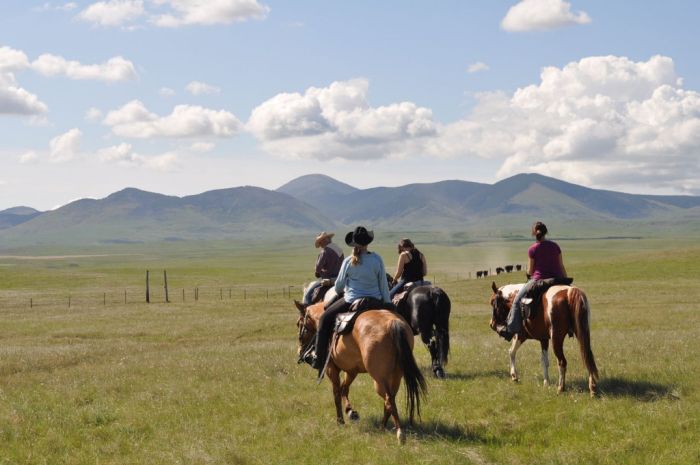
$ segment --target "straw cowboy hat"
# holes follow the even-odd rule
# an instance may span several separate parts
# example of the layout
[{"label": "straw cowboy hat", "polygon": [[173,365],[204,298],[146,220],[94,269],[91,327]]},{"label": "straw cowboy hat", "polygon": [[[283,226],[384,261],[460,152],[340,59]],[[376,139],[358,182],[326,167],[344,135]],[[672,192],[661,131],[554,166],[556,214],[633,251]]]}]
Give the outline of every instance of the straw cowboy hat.
[{"label": "straw cowboy hat", "polygon": [[366,246],[373,241],[374,236],[373,231],[368,231],[364,226],[358,226],[355,230],[347,233],[345,239],[347,245],[352,247],[359,246]]},{"label": "straw cowboy hat", "polygon": [[315,247],[318,248],[320,247],[320,242],[326,239],[332,239],[332,237],[336,234],[332,233],[328,233],[324,231],[323,231],[316,237],[315,242]]}]

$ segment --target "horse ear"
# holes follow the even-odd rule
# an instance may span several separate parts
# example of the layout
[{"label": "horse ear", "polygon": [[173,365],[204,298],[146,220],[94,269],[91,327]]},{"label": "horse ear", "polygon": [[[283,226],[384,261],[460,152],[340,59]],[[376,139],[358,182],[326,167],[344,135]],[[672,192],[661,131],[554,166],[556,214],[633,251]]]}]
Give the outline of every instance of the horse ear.
[{"label": "horse ear", "polygon": [[492,289],[494,293],[498,293],[498,288],[495,282],[492,281]]},{"label": "horse ear", "polygon": [[303,317],[304,313],[305,315],[306,310],[306,306],[298,301],[294,299],[294,303],[297,308]]}]

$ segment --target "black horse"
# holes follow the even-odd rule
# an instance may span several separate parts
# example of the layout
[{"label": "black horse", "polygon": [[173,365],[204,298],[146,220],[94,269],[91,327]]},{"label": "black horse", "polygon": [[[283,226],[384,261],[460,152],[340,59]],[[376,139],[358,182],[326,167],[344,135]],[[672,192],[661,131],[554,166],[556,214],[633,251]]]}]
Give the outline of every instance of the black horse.
[{"label": "black horse", "polygon": [[432,371],[437,378],[445,378],[444,367],[447,363],[449,350],[449,317],[451,309],[451,303],[449,297],[441,288],[424,284],[411,289],[406,297],[397,304],[397,311],[412,327],[414,334],[420,334],[422,340],[430,352],[432,361]]}]

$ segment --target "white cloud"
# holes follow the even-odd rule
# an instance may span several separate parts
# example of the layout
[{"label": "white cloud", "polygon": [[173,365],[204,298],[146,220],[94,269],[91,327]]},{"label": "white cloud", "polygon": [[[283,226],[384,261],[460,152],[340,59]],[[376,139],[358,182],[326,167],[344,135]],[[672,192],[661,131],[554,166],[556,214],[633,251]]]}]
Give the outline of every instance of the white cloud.
[{"label": "white cloud", "polygon": [[13,49],[7,46],[0,47],[0,73],[6,73],[19,71],[29,67],[29,61],[26,54],[19,50]]},{"label": "white cloud", "polygon": [[127,143],[122,143],[118,145],[105,148],[98,150],[97,155],[100,160],[107,163],[116,163],[125,166],[129,166],[144,167],[160,171],[170,171],[179,167],[179,158],[178,154],[170,152],[161,155],[153,156],[144,156],[137,153],[132,150],[132,145]]},{"label": "white cloud", "polygon": [[542,70],[540,82],[517,90],[511,96],[504,93],[487,93],[479,95],[476,107],[468,118],[439,128],[439,133],[426,147],[428,153],[438,156],[482,157],[503,161],[497,176],[504,177],[521,172],[536,172],[578,183],[602,187],[638,186],[643,183],[659,189],[700,193],[700,169],[698,163],[700,148],[700,93],[682,88],[682,80],[676,75],[672,59],[657,55],[646,61],[634,62],[625,57],[602,56],[585,58],[568,64],[562,68],[548,67]]},{"label": "white cloud", "polygon": [[49,154],[49,161],[57,163],[64,162],[73,160],[79,153],[80,149],[80,144],[82,136],[82,132],[77,128],[73,128],[65,133],[52,139],[49,144],[50,149]]},{"label": "white cloud", "polygon": [[47,2],[42,5],[34,8],[34,11],[40,12],[53,11],[64,11],[66,12],[74,10],[78,7],[77,3],[73,2],[63,3],[65,4],[54,5],[49,2]]},{"label": "white cloud", "polygon": [[28,115],[39,115],[47,112],[48,108],[45,103],[41,102],[37,96],[18,86],[12,73],[4,73],[0,72],[0,115],[5,114]]},{"label": "white cloud", "polygon": [[37,162],[39,159],[39,154],[34,151],[28,151],[19,156],[19,162],[22,164],[28,164]]},{"label": "white cloud", "polygon": [[203,82],[197,81],[193,81],[186,85],[185,89],[191,94],[196,96],[203,95],[216,94],[220,93],[220,88]]},{"label": "white cloud", "polygon": [[134,21],[145,14],[144,6],[142,0],[110,0],[97,2],[92,4],[80,12],[77,17],[80,20],[104,27],[119,26]]},{"label": "white cloud", "polygon": [[172,88],[164,87],[163,87],[159,89],[159,95],[163,96],[164,97],[171,97],[177,94],[176,93]]},{"label": "white cloud", "polygon": [[476,62],[468,66],[467,71],[469,73],[475,73],[489,70],[490,68],[488,65],[482,62]]},{"label": "white cloud", "polygon": [[85,116],[85,120],[93,122],[98,121],[102,118],[103,114],[101,110],[95,107],[91,107],[86,111]]},{"label": "white cloud", "polygon": [[151,21],[156,25],[162,27],[178,27],[188,25],[202,25],[225,24],[252,19],[264,19],[270,10],[267,6],[261,4],[256,0],[154,0],[155,4],[169,7],[170,11],[164,14],[154,16]]},{"label": "white cloud", "polygon": [[69,61],[59,56],[48,54],[43,54],[31,64],[32,68],[43,75],[49,76],[64,75],[71,79],[83,80],[122,81],[136,78],[136,72],[133,63],[120,56],[111,58],[105,63],[94,65],[84,65],[76,61]]},{"label": "white cloud", "polygon": [[248,130],[256,136],[269,152],[306,158],[330,159],[335,158],[378,158],[389,155],[398,156],[404,155],[424,138],[436,132],[431,110],[416,105],[410,101],[372,108],[367,101],[368,81],[362,78],[348,81],[336,82],[325,88],[309,88],[303,95],[298,93],[282,93],[266,101],[253,110],[247,125]]},{"label": "white cloud", "polygon": [[113,133],[120,136],[138,138],[167,137],[171,138],[202,137],[212,136],[219,137],[231,137],[237,134],[242,126],[240,122],[232,113],[222,110],[211,110],[200,106],[180,105],[176,106],[170,115],[162,117],[148,111],[146,107],[139,100],[133,100],[117,110],[109,112],[102,122],[112,128]]},{"label": "white cloud", "polygon": [[216,145],[214,143],[208,142],[196,142],[191,145],[190,148],[191,151],[202,153],[209,152],[214,149]]},{"label": "white cloud", "polygon": [[586,12],[580,11],[575,13],[571,11],[571,4],[563,0],[521,0],[519,3],[511,7],[501,22],[501,26],[504,30],[512,32],[523,32],[539,30],[548,30],[564,26],[579,24],[588,24],[592,20]]}]

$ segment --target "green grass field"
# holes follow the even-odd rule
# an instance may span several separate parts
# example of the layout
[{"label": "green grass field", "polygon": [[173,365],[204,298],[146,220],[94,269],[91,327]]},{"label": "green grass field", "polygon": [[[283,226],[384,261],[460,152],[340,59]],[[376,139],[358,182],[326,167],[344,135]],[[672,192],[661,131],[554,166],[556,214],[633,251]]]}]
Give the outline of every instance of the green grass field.
[{"label": "green grass field", "polygon": [[[642,239],[560,240],[568,271],[588,294],[592,311],[592,345],[601,376],[599,398],[590,399],[576,340],[567,338],[568,391],[558,396],[555,388],[543,388],[538,343],[529,341],[519,352],[520,384],[508,379],[507,344],[488,328],[490,280],[466,279],[476,270],[523,262],[527,241],[430,243],[427,235],[416,240],[429,259],[430,275],[452,298],[451,335],[452,351],[446,381],[429,380],[429,396],[422,407],[422,421],[410,429],[406,445],[398,446],[394,433],[377,429],[383,407],[366,374],[354,382],[350,396],[361,417],[358,423],[336,426],[330,383],[316,384],[311,368],[296,364],[296,310],[287,294],[300,299],[300,284],[310,278],[316,250],[292,241],[272,244],[174,243],[57,250],[44,249],[0,251],[0,464],[408,464],[683,464],[700,463],[700,350],[695,338],[700,327],[700,239]],[[375,244],[390,271],[395,267],[394,237]],[[153,304],[144,304],[145,270],[152,270]],[[429,357],[426,349],[417,343],[415,355],[428,376]],[[167,268],[171,304],[163,303],[162,270]],[[495,277],[498,285],[518,281],[518,274]],[[550,376],[557,381],[556,358],[551,354]],[[28,255],[54,255],[52,259],[29,259]],[[199,301],[192,300],[198,286]]]}]

